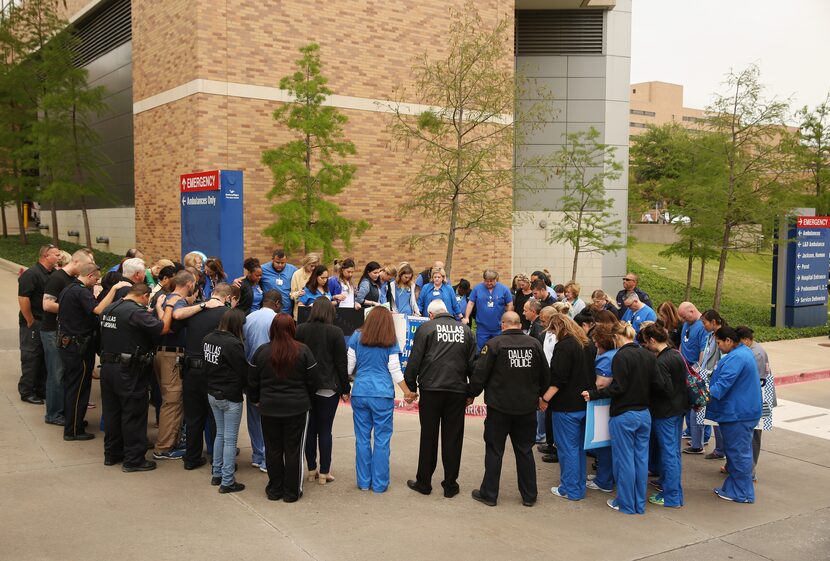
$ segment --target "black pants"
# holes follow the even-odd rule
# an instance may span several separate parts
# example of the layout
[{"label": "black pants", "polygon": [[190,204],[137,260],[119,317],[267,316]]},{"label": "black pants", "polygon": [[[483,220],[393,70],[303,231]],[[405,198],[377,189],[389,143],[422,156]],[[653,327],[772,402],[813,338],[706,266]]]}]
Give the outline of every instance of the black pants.
[{"label": "black pants", "polygon": [[305,455],[309,470],[317,470],[317,449],[319,443],[320,460],[319,465],[320,473],[326,474],[330,473],[333,443],[332,434],[332,427],[340,398],[339,394],[328,397],[313,395],[305,449]]},{"label": "black pants", "polygon": [[439,430],[440,428],[441,454],[444,473],[443,488],[453,490],[458,488],[457,480],[460,468],[464,430],[466,399],[465,394],[443,391],[422,391],[419,403],[419,417],[421,429],[418,467],[416,479],[421,489],[432,489],[432,477],[437,465]]},{"label": "black pants", "polygon": [[544,413],[545,423],[546,444],[549,446],[554,446],[554,439],[552,423],[552,410],[549,406]]},{"label": "black pants", "polygon": [[35,321],[30,329],[25,324],[19,327],[21,374],[18,384],[18,390],[21,398],[36,396],[45,397],[46,370],[45,357],[40,336],[41,321]]},{"label": "black pants", "polygon": [[82,347],[73,341],[67,348],[59,348],[59,354],[63,367],[64,409],[65,420],[64,431],[64,436],[74,436],[85,432],[83,424],[89,401],[93,371],[95,364],[95,353],[91,343]]},{"label": "black pants", "polygon": [[132,373],[118,364],[103,364],[100,377],[102,400],[102,412],[105,428],[104,453],[106,459],[123,460],[125,466],[137,466],[144,462],[147,449],[147,430],[149,371],[141,373]]},{"label": "black pants", "polygon": [[209,433],[215,435],[216,431],[214,418],[209,404],[207,379],[204,370],[185,367],[183,371],[183,397],[184,419],[186,430],[186,451],[183,463],[192,465],[199,461],[203,454],[204,446],[204,435],[205,427],[209,426]]},{"label": "black pants", "polygon": [[503,456],[507,437],[509,434],[516,459],[518,485],[523,501],[534,502],[537,497],[537,487],[535,462],[532,450],[535,438],[536,420],[535,412],[518,415],[507,414],[488,407],[484,425],[485,455],[485,472],[480,489],[481,496],[495,501],[498,497]]},{"label": "black pants", "polygon": [[291,500],[297,499],[302,494],[304,477],[303,460],[303,452],[309,415],[308,411],[301,414],[285,417],[261,416],[261,422],[265,447],[265,453],[269,482],[266,488],[266,493],[272,497],[280,497]]}]

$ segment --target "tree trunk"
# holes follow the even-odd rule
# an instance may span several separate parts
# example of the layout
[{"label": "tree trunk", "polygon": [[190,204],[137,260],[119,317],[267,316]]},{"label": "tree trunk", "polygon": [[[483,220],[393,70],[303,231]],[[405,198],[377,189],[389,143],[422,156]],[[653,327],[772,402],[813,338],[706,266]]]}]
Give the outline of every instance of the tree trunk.
[{"label": "tree trunk", "polygon": [[84,227],[84,231],[86,243],[86,247],[92,248],[91,233],[86,202],[84,196],[81,196],[81,207]]},{"label": "tree trunk", "polygon": [[730,238],[731,226],[725,226],[722,241],[719,263],[714,296],[713,307],[714,310],[719,311],[723,289],[723,285],[726,265],[728,254],[728,250]]},{"label": "tree trunk", "polygon": [[24,217],[23,204],[21,199],[16,202],[19,228],[19,232],[21,244],[26,245],[28,244],[28,239],[24,223]]},{"label": "tree trunk", "polygon": [[578,269],[579,256],[580,252],[578,248],[576,248],[574,254],[572,269],[571,282],[576,282],[577,271]]},{"label": "tree trunk", "polygon": [[[445,260],[445,267],[446,279],[450,279],[458,219],[460,189],[460,185],[454,182],[454,195],[452,201],[452,207],[449,232],[447,244],[447,252]],[[459,180],[462,176],[462,143],[463,137],[460,130],[456,130],[457,140],[456,155],[457,155],[455,180]],[[459,122],[463,124],[463,117],[464,111],[462,106],[459,111]]]},{"label": "tree trunk", "polygon": [[707,261],[705,257],[701,257],[701,263],[700,274],[699,279],[698,290],[703,290],[704,284],[705,266]]},{"label": "tree trunk", "polygon": [[690,239],[689,246],[689,250],[687,267],[687,271],[686,282],[684,292],[684,301],[690,301],[690,294],[692,278],[693,267],[694,257],[694,242]]},{"label": "tree trunk", "polygon": [[52,244],[58,247],[59,243],[58,230],[57,214],[56,205],[53,200],[50,204],[50,210],[52,221]]},{"label": "tree trunk", "polygon": [[7,218],[5,211],[6,204],[2,202],[2,207],[0,210],[2,217],[2,234],[3,238],[8,238]]}]

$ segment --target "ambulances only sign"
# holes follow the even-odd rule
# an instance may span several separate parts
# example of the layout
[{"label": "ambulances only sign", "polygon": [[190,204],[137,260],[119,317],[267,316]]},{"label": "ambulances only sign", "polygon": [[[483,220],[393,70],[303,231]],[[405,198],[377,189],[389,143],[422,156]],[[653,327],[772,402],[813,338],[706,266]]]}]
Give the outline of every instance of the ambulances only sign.
[{"label": "ambulances only sign", "polygon": [[219,170],[209,171],[180,175],[180,189],[181,193],[186,193],[204,191],[217,191],[220,189]]}]

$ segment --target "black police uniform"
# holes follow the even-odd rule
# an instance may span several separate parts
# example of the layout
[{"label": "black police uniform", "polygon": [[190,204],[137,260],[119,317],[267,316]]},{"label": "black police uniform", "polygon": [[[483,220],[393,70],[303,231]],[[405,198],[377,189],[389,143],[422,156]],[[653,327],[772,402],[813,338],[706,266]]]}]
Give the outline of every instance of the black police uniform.
[{"label": "black police uniform", "polygon": [[163,323],[139,304],[131,300],[119,300],[106,308],[101,315],[101,386],[105,435],[105,463],[116,463],[123,460],[125,468],[140,466],[146,462],[147,440],[148,391],[152,366],[154,339],[163,329]]},{"label": "black police uniform", "polygon": [[30,298],[31,312],[35,322],[29,328],[21,312],[19,316],[19,334],[20,346],[21,374],[18,385],[18,389],[21,399],[38,398],[42,399],[45,395],[46,371],[45,358],[40,336],[40,331],[43,312],[42,303],[45,285],[51,273],[39,263],[36,264],[22,273],[18,280],[18,296]]},{"label": "black police uniform", "polygon": [[432,489],[431,480],[437,464],[439,428],[441,439],[442,461],[444,469],[444,479],[441,483],[446,495],[452,496],[458,492],[457,480],[460,468],[463,442],[467,381],[473,369],[477,347],[475,339],[469,327],[459,322],[448,313],[440,313],[417,329],[405,374],[406,385],[413,391],[420,390],[419,415],[421,429],[418,468],[415,483],[417,491],[428,493]]},{"label": "black police uniform", "polygon": [[487,407],[484,435],[485,445],[485,474],[479,491],[482,498],[495,502],[499,492],[499,482],[506,439],[509,434],[515,454],[519,489],[524,503],[533,504],[537,497],[536,472],[532,449],[534,445],[538,399],[549,387],[550,371],[545,359],[542,346],[539,341],[522,333],[520,329],[511,329],[490,340],[482,349],[467,391],[467,396],[476,397],[484,388]]},{"label": "black police uniform", "polygon": [[229,309],[224,306],[201,310],[186,320],[185,347],[183,377],[183,402],[186,431],[186,450],[184,458],[184,467],[188,470],[203,464],[204,434],[207,425],[208,450],[212,453],[213,437],[216,431],[215,423],[208,399],[208,386],[204,363],[204,351],[203,338],[217,328],[222,317]]},{"label": "black police uniform", "polygon": [[91,290],[77,279],[61,292],[58,298],[59,308],[57,319],[57,341],[59,353],[63,367],[64,407],[64,438],[72,438],[85,435],[83,424],[89,400],[93,370],[95,365],[95,353],[97,349],[98,319],[94,311],[98,304]]}]

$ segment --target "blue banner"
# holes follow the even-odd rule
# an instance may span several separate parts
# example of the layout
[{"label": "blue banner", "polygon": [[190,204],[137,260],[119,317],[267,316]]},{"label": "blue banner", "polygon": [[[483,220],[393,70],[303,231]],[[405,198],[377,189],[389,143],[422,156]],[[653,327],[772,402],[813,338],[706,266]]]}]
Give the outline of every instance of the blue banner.
[{"label": "blue banner", "polygon": [[828,300],[828,270],[830,246],[830,229],[822,228],[797,228],[794,233],[795,242],[794,246],[795,252],[791,250],[789,255],[792,263],[790,270],[793,280],[790,291],[787,295],[787,305],[797,307],[826,305]]},{"label": "blue banner", "polygon": [[419,326],[429,320],[429,317],[406,316],[406,334],[405,343],[401,355],[400,361],[402,370],[405,370],[411,351],[414,341],[415,334]]}]

